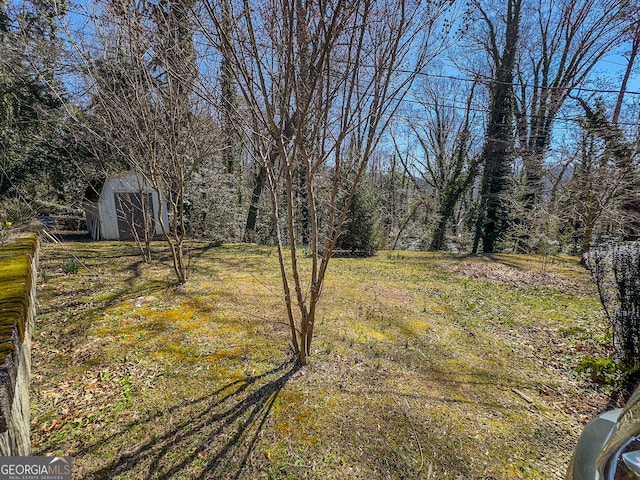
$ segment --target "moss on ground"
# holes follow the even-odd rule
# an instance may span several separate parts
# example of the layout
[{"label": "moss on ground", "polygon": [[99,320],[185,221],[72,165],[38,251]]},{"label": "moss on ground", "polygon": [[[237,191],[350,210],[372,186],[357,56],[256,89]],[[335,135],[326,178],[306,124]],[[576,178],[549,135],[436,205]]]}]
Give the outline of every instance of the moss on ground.
[{"label": "moss on ground", "polygon": [[[310,365],[299,371],[289,361],[288,333],[274,248],[245,245],[192,245],[192,280],[182,288],[173,285],[168,257],[160,244],[154,246],[158,260],[150,266],[141,262],[133,244],[102,242],[46,246],[41,262],[49,277],[39,285],[39,325],[33,348],[34,377],[32,400],[34,454],[72,454],[78,478],[363,479],[516,479],[561,478],[583,422],[602,409],[608,399],[574,371],[582,357],[606,349],[606,331],[597,298],[578,260],[570,257],[460,256],[414,252],[381,252],[376,258],[334,258],[319,310],[317,333]],[[64,275],[60,265],[71,252],[86,266],[76,275]]]}]

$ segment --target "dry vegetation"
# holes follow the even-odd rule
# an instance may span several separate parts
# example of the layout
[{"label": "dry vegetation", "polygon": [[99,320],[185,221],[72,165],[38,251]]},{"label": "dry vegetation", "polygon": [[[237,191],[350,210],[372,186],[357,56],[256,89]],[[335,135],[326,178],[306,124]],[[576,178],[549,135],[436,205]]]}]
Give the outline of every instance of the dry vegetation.
[{"label": "dry vegetation", "polygon": [[[240,245],[216,247],[193,245],[190,283],[175,288],[169,263],[142,264],[131,244],[103,242],[46,245],[42,251],[38,325],[33,347],[32,423],[34,454],[62,454],[75,456],[75,478],[106,479],[430,479],[561,479],[583,423],[607,405],[606,395],[575,373],[576,365],[585,354],[603,350],[606,339],[599,303],[576,259],[497,255],[490,258],[409,252],[381,252],[373,259],[334,258],[322,301],[311,365],[299,370],[289,362],[286,317],[282,306],[275,248]],[[77,274],[63,274],[62,265],[72,252],[83,262]]]}]

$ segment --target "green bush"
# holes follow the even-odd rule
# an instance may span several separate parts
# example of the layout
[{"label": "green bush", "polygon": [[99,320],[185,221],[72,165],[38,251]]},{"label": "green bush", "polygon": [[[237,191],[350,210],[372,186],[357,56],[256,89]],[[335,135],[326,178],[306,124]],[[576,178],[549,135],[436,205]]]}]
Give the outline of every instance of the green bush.
[{"label": "green bush", "polygon": [[621,361],[616,361],[611,358],[600,358],[588,356],[581,360],[576,369],[577,372],[587,374],[593,382],[603,386],[612,387],[614,392],[621,392],[628,391],[629,394],[634,390],[638,383],[640,369],[637,365],[625,363]]},{"label": "green bush", "polygon": [[588,356],[581,360],[575,370],[579,373],[587,373],[593,382],[603,385],[614,385],[618,383],[620,379],[620,374],[622,369],[621,365],[609,358],[597,358]]},{"label": "green bush", "polygon": [[79,261],[76,257],[70,256],[62,263],[62,269],[64,273],[69,273],[74,274],[78,273],[79,270],[81,265]]},{"label": "green bush", "polygon": [[348,252],[353,255],[367,256],[371,256],[375,254],[379,245],[379,228],[378,199],[372,187],[367,181],[363,180],[358,186],[353,197],[346,219],[336,245],[336,250]]}]

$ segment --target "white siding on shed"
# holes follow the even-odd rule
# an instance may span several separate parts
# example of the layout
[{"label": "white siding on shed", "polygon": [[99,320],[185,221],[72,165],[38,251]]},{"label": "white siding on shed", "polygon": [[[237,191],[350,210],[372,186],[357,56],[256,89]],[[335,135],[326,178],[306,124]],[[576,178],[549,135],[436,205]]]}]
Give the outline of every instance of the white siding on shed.
[{"label": "white siding on shed", "polygon": [[[123,193],[146,193],[151,194],[153,215],[155,228],[153,233],[157,235],[162,234],[161,224],[157,220],[159,211],[161,207],[160,196],[148,181],[135,174],[125,174],[120,176],[105,179],[96,203],[85,198],[84,205],[87,221],[87,227],[93,239],[116,240],[120,239],[118,224],[118,210],[116,202],[116,194]],[[162,220],[168,228],[168,218],[166,206],[162,210]]]}]

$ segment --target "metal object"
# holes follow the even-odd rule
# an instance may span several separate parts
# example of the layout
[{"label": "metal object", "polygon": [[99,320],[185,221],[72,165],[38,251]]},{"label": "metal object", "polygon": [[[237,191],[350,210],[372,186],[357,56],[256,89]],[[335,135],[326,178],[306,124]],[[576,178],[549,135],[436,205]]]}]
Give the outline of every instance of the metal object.
[{"label": "metal object", "polygon": [[586,425],[579,439],[566,475],[566,480],[640,480],[640,387],[634,393],[624,408],[604,412]]}]

